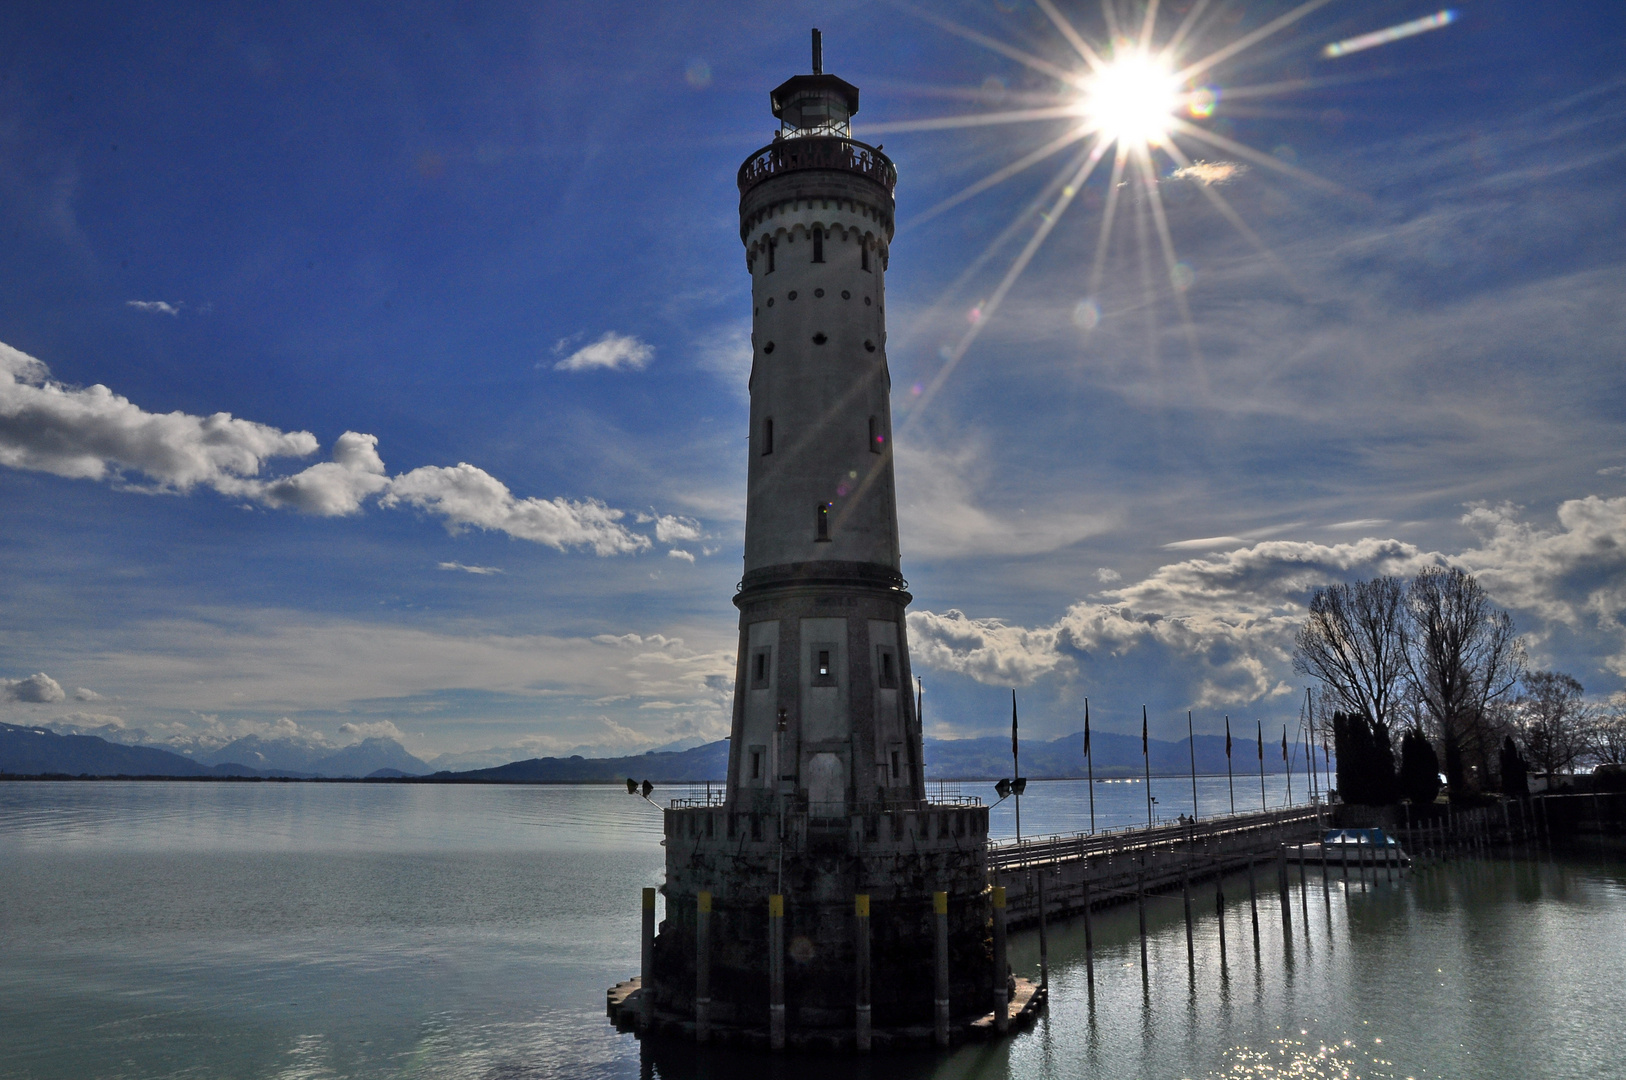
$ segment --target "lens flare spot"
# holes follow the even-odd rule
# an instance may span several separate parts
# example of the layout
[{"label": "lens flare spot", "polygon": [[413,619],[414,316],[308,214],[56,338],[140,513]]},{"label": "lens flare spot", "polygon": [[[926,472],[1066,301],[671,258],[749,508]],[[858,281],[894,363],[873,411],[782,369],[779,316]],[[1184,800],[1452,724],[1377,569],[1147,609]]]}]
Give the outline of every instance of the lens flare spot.
[{"label": "lens flare spot", "polygon": [[971,308],[967,314],[967,320],[972,325],[979,324],[983,316],[982,306],[980,304]]},{"label": "lens flare spot", "polygon": [[1194,272],[1190,266],[1183,262],[1177,262],[1170,270],[1170,282],[1176,290],[1184,292],[1190,288],[1194,280]]},{"label": "lens flare spot", "polygon": [[921,395],[924,391],[924,387],[922,383],[917,381],[911,387],[911,395],[917,397]]},{"label": "lens flare spot", "polygon": [[685,80],[692,87],[700,89],[709,85],[712,80],[712,71],[708,63],[702,59],[696,58],[689,61],[685,70]]},{"label": "lens flare spot", "polygon": [[1095,300],[1087,298],[1079,302],[1072,311],[1072,321],[1083,330],[1093,330],[1099,325],[1101,317],[1100,309]]},{"label": "lens flare spot", "polygon": [[1220,99],[1220,91],[1218,87],[1210,86],[1202,86],[1191,92],[1187,99],[1187,111],[1193,118],[1204,119],[1212,117]]}]

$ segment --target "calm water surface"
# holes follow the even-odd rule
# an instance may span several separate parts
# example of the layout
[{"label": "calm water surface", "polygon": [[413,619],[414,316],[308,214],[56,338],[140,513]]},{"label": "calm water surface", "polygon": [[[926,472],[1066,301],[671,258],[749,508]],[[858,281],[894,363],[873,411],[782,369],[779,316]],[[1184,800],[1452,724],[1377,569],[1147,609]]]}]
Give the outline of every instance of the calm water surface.
[{"label": "calm water surface", "polygon": [[[694,1056],[646,1058],[638,1041],[609,1030],[602,1013],[604,987],[637,971],[638,888],[660,881],[659,814],[613,788],[155,783],[0,784],[0,1075],[7,1077],[752,1077],[832,1075],[832,1063]],[[1195,972],[1188,969],[1179,900],[1154,901],[1149,980],[1141,980],[1132,908],[1097,917],[1097,994],[1085,990],[1081,925],[1052,928],[1052,1008],[1035,1031],[1008,1043],[931,1056],[839,1063],[836,1074],[897,1077],[1605,1077],[1626,1075],[1626,869],[1605,859],[1461,861],[1347,892],[1335,875],[1326,896],[1311,873],[1307,921],[1297,893],[1288,933],[1274,901],[1260,904],[1260,949],[1254,948],[1245,879],[1227,883],[1228,962],[1221,967],[1211,892],[1200,903]],[[1033,784],[1022,805],[1024,835],[1088,828],[1085,784]],[[1118,784],[1097,786],[1098,828],[1145,821],[1145,788]],[[1190,810],[1190,781],[1153,781],[1160,816]],[[1198,780],[1203,815],[1229,807],[1223,778]],[[1036,969],[1036,942],[1022,934],[1013,943],[1013,964]],[[1013,805],[995,810],[995,831],[1010,832]],[[1278,805],[1286,793],[1276,777],[1264,796]]]}]

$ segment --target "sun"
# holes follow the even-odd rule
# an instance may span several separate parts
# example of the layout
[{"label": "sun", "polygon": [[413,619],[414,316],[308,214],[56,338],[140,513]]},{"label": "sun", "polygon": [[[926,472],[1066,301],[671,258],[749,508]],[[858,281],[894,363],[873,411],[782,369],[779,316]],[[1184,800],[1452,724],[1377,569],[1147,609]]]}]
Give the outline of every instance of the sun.
[{"label": "sun", "polygon": [[1183,99],[1178,78],[1161,58],[1131,46],[1089,74],[1084,81],[1080,108],[1089,123],[1109,141],[1125,147],[1164,145],[1175,120],[1175,114],[1182,107]]}]

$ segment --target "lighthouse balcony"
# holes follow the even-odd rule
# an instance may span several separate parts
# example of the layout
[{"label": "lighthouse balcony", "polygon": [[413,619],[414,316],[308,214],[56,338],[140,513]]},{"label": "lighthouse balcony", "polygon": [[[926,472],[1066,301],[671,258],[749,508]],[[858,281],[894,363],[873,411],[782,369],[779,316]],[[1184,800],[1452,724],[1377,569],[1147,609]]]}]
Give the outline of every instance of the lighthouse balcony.
[{"label": "lighthouse balcony", "polygon": [[738,186],[742,197],[763,181],[792,172],[811,170],[839,171],[857,175],[879,183],[889,194],[895,189],[897,178],[896,166],[878,149],[851,138],[831,136],[809,136],[779,140],[747,158],[738,172]]}]

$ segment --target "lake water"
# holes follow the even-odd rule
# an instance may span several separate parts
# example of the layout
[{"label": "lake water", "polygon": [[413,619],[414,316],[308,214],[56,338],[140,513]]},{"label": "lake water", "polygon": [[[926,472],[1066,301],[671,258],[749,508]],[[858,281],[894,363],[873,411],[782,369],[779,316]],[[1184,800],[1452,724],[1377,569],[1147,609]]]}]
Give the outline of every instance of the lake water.
[{"label": "lake water", "polygon": [[[832,1075],[832,1064],[677,1053],[655,1059],[603,1019],[604,988],[637,971],[638,889],[660,881],[659,814],[615,788],[94,782],[0,784],[0,1077],[739,1077]],[[1291,934],[1284,934],[1275,900],[1260,905],[1260,950],[1254,949],[1245,881],[1227,884],[1228,963],[1221,969],[1209,892],[1189,972],[1179,900],[1153,901],[1150,978],[1141,980],[1132,907],[1097,916],[1097,994],[1085,990],[1080,925],[1052,928],[1052,1006],[1036,1030],[1003,1044],[835,1066],[839,1075],[906,1077],[1471,1077],[1477,1080],[1626,1076],[1626,871],[1619,862],[1586,858],[1462,860],[1347,893],[1336,877],[1326,897],[1312,872],[1307,921],[1295,894]],[[1024,835],[1088,828],[1085,784],[1031,784],[1022,804]],[[1097,784],[1098,827],[1145,821],[1144,787]],[[1153,789],[1168,816],[1188,809],[1191,784],[1167,780]],[[1229,803],[1225,777],[1199,780],[1198,809],[1205,815]],[[1023,973],[1036,969],[1036,942],[1026,933],[1013,939],[1013,964]],[[996,831],[1009,829],[1012,804],[995,810]]]}]

